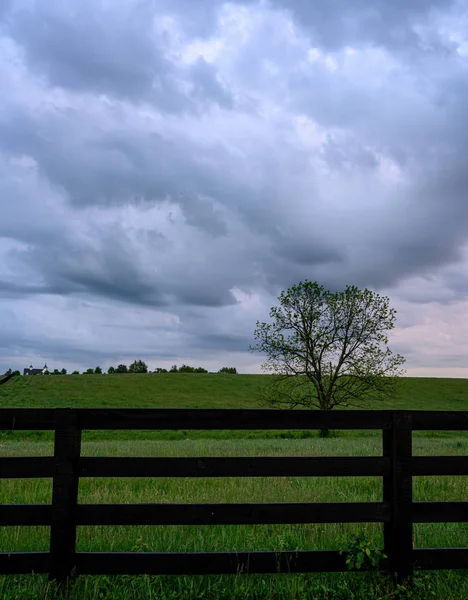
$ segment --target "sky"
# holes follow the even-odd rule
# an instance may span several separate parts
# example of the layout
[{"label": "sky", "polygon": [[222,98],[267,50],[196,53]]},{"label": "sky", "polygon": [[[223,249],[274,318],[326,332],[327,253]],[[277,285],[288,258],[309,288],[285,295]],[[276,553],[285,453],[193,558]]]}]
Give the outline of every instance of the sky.
[{"label": "sky", "polygon": [[341,0],[314,2],[307,0],[79,0],[0,0],[0,372],[30,366],[77,370],[144,359],[151,369],[185,363],[214,370],[233,365],[242,373],[259,373],[263,357],[248,352],[257,320],[265,322],[281,291],[306,278],[334,291],[354,284],[388,296],[398,315],[389,339],[390,349],[405,356],[408,376],[468,377],[468,6],[465,1],[429,0]]}]

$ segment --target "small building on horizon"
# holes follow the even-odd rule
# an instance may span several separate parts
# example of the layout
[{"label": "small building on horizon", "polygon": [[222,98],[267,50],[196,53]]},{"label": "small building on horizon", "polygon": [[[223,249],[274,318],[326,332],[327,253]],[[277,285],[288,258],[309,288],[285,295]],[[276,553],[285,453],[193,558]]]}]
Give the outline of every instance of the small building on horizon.
[{"label": "small building on horizon", "polygon": [[24,368],[23,375],[34,375],[47,374],[49,373],[46,363],[42,369],[39,369],[33,368],[32,364],[29,368]]}]

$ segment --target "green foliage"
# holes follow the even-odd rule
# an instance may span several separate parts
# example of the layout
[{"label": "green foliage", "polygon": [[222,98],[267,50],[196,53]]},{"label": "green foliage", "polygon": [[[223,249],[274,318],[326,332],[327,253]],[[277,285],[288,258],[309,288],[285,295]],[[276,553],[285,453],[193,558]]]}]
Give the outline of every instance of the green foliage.
[{"label": "green foliage", "polygon": [[115,372],[115,368],[112,366],[111,365],[108,369],[107,373],[110,374],[114,374]]},{"label": "green foliage", "polygon": [[237,374],[237,369],[234,367],[222,367],[218,372],[218,373]]},{"label": "green foliage", "polygon": [[119,364],[116,369],[115,372],[118,373],[127,373],[128,371],[127,366],[124,364]]},{"label": "green foliage", "polygon": [[167,369],[158,367],[154,370],[154,373],[161,374],[163,373],[167,373],[168,372]]},{"label": "green foliage", "polygon": [[102,368],[99,366],[97,366],[94,371],[95,374],[102,374]]},{"label": "green foliage", "polygon": [[82,373],[85,374],[93,374],[95,373],[94,369],[90,368],[87,369],[87,370]]},{"label": "green foliage", "polygon": [[67,370],[64,368],[62,368],[60,372],[61,375],[65,375],[67,374]]},{"label": "green foliage", "polygon": [[323,430],[319,430],[319,437],[322,438],[329,438],[336,437],[336,433],[334,431],[326,429],[321,429]]},{"label": "green foliage", "polygon": [[347,553],[346,563],[349,570],[359,570],[363,569],[368,570],[379,570],[383,559],[388,557],[383,552],[378,549],[374,548],[374,542],[373,538],[367,538],[364,532],[361,531],[344,542],[347,549],[339,551],[342,554]]},{"label": "green foliage", "polygon": [[349,570],[353,570],[380,571],[377,576],[378,580],[378,586],[389,591],[384,597],[390,599],[411,600],[424,599],[437,596],[430,579],[427,575],[419,573],[403,582],[395,585],[392,578],[387,574],[382,572],[382,560],[388,557],[382,551],[374,547],[374,538],[366,536],[365,532],[361,531],[348,538],[343,540],[343,545],[348,549],[339,551],[341,555],[346,553],[347,556],[346,561]]},{"label": "green foliage", "polygon": [[72,372],[72,375],[79,375],[80,374],[79,371],[76,370]]},{"label": "green foliage", "polygon": [[61,374],[59,370],[59,368],[58,370],[57,368],[53,370],[52,374],[55,375],[59,375]]},{"label": "green foliage", "polygon": [[381,400],[395,395],[398,378],[405,372],[400,368],[405,359],[401,356],[393,354],[387,346],[387,332],[394,328],[395,310],[389,308],[389,299],[366,289],[361,290],[354,286],[347,286],[344,291],[333,293],[314,282],[304,281],[281,293],[279,297],[279,305],[270,310],[271,323],[257,323],[254,335],[257,344],[249,349],[267,354],[267,359],[262,366],[265,371],[277,375],[263,391],[264,400],[275,406],[331,409],[337,406],[359,406],[368,401]]},{"label": "green foliage", "polygon": [[418,573],[415,577],[409,579],[403,583],[398,583],[393,591],[392,598],[403,600],[419,600],[419,598],[425,598],[436,597],[436,593],[430,578],[427,574]]},{"label": "green foliage", "polygon": [[177,365],[173,365],[169,371],[169,373],[207,373],[209,372],[205,369],[201,367],[197,367],[197,368],[187,365],[183,364],[179,369]]},{"label": "green foliage", "polygon": [[140,360],[135,360],[129,367],[128,372],[131,373],[148,373],[148,369],[147,365],[144,361]]},{"label": "green foliage", "polygon": [[7,377],[11,375],[14,376],[20,376],[21,374],[19,370],[12,370],[10,367],[4,374],[3,376]]}]

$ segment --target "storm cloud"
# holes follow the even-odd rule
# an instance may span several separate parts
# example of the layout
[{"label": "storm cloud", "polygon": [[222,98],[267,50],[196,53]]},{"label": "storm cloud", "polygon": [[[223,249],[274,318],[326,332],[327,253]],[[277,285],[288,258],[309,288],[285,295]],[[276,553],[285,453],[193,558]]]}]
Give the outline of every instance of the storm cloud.
[{"label": "storm cloud", "polygon": [[144,357],[152,367],[191,361],[215,369],[229,363],[246,372],[257,372],[262,359],[248,353],[256,320],[265,320],[280,291],[302,279],[316,280],[333,290],[356,284],[389,295],[400,316],[391,340],[393,349],[407,355],[408,374],[464,374],[468,355],[462,325],[468,313],[468,180],[466,119],[468,111],[468,10],[465,3],[428,0],[390,2],[277,0],[77,1],[24,1],[0,3],[0,371],[46,361],[51,367],[84,368]]}]

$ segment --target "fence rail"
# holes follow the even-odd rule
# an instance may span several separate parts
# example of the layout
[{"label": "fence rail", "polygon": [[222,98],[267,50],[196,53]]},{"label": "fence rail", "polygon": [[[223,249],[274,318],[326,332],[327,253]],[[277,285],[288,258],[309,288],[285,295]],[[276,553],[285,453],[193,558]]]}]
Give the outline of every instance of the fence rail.
[{"label": "fence rail", "polygon": [[[383,522],[385,559],[382,568],[404,579],[415,569],[468,569],[468,548],[436,548],[414,549],[412,545],[412,523],[468,522],[468,502],[412,502],[412,477],[423,475],[468,475],[468,457],[412,457],[412,430],[468,430],[468,412],[418,411],[324,411],[136,409],[0,409],[0,430],[55,430],[54,457],[0,457],[0,478],[53,478],[52,501],[51,505],[1,505],[0,526],[50,526],[50,552],[0,553],[0,574],[48,573],[51,578],[63,581],[74,571],[79,574],[203,574],[347,571],[346,555],[335,551],[180,553],[99,553],[76,552],[76,527],[84,525],[194,525]],[[382,457],[282,457],[110,458],[81,456],[81,431],[101,429],[186,430],[237,430],[377,429],[382,431]],[[383,481],[383,502],[284,503],[87,505],[77,503],[79,477],[258,477],[379,476]]]},{"label": "fence rail", "polygon": [[4,376],[4,378],[2,379],[0,379],[0,385],[2,385],[6,383],[16,375],[14,373],[10,373],[9,375]]}]

